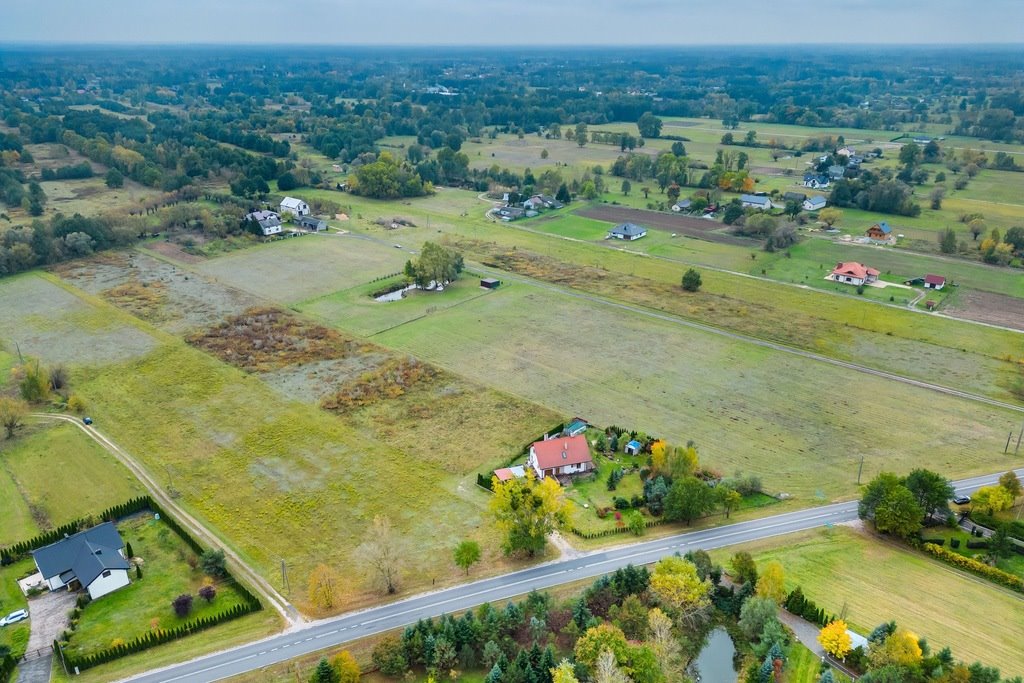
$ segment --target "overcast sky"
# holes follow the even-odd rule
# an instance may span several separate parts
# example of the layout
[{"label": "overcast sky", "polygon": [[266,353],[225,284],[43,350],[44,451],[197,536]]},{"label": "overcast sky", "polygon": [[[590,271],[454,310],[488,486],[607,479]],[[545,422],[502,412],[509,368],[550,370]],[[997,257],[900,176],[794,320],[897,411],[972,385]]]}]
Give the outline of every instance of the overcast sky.
[{"label": "overcast sky", "polygon": [[38,0],[0,0],[0,43],[310,43],[339,45],[394,44],[517,45],[664,45],[838,43],[943,44],[1021,43],[1024,38],[1024,0]]}]

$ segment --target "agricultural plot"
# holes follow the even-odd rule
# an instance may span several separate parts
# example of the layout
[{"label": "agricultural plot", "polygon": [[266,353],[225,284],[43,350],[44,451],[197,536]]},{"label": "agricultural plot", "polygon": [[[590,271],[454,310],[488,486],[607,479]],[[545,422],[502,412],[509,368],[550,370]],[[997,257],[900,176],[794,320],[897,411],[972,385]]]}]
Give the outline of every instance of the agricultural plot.
[{"label": "agricultural plot", "polygon": [[38,274],[27,274],[5,279],[0,289],[0,328],[3,332],[2,342],[7,349],[40,359],[45,363],[97,364],[114,362],[145,353],[155,347],[156,341],[152,336],[132,325],[123,318],[72,294]]},{"label": "agricultural plot", "polygon": [[195,265],[197,271],[215,280],[260,296],[286,303],[301,301],[324,293],[345,289],[381,277],[400,272],[409,256],[408,252],[382,243],[350,235],[322,234],[273,242]]},{"label": "agricultural plot", "polygon": [[[104,431],[135,456],[186,507],[272,580],[279,575],[280,558],[286,559],[292,586],[305,586],[306,573],[320,561],[353,578],[344,590],[344,606],[367,603],[373,596],[351,554],[375,514],[389,514],[415,560],[404,568],[404,584],[414,589],[459,578],[448,553],[456,541],[472,536],[483,542],[481,496],[462,479],[469,473],[497,466],[562,417],[543,408],[433,369],[428,380],[400,392],[377,395],[347,409],[342,419],[306,402],[293,401],[269,385],[275,372],[291,371],[295,382],[309,367],[274,360],[280,352],[291,352],[290,344],[253,357],[249,375],[227,365],[209,354],[160,335],[147,354],[128,354],[114,365],[72,364],[72,384]],[[77,297],[37,276],[3,280],[2,296],[22,295],[25,281],[37,280],[73,301],[48,313],[71,336],[87,334],[91,318],[76,315],[83,306],[106,320],[131,319],[101,302]],[[373,386],[378,368],[389,368],[397,356],[373,347],[366,357],[374,362],[350,377],[359,387]],[[300,607],[306,607],[302,587],[292,597]],[[288,325],[272,328],[288,334],[296,332]],[[501,562],[489,548],[487,563]],[[345,352],[363,353],[363,345],[357,344]],[[224,346],[211,346],[211,353],[223,354]],[[396,505],[395,491],[402,492],[401,505]],[[170,306],[175,288],[167,286]]]},{"label": "agricultural plot", "polygon": [[546,405],[563,414],[579,414],[599,424],[634,424],[677,443],[695,439],[706,462],[729,473],[738,469],[762,475],[770,492],[786,492],[805,498],[847,496],[854,490],[857,466],[863,456],[867,473],[885,468],[903,471],[924,463],[954,475],[998,469],[1004,434],[1017,419],[1017,415],[774,351],[696,331],[662,319],[536,287],[521,285],[376,336],[379,342],[415,354],[485,384]]},{"label": "agricultural plot", "polygon": [[63,280],[91,294],[101,296],[111,303],[171,334],[186,334],[218,324],[226,318],[261,304],[261,299],[239,289],[218,284],[182,267],[153,257],[141,251],[111,252],[85,260],[72,261],[53,268]]},{"label": "agricultural plot", "polygon": [[[934,652],[948,645],[958,659],[998,667],[1005,678],[1024,674],[1024,662],[1020,657],[1020,644],[1024,639],[1024,622],[1020,618],[1021,597],[951,568],[923,555],[851,528],[839,527],[825,531],[806,532],[712,553],[716,560],[724,563],[733,552],[744,549],[752,552],[760,565],[772,559],[780,561],[785,569],[787,590],[800,585],[805,595],[831,613],[846,612],[848,624],[864,635],[880,623],[893,620],[927,640]],[[979,628],[978,624],[998,624],[999,628]]]},{"label": "agricultural plot", "polygon": [[43,531],[99,511],[142,494],[144,490],[135,477],[112,456],[75,426],[64,423],[57,424],[32,422],[12,440],[4,442],[3,456],[0,460],[0,517],[5,521],[0,527],[0,546],[28,539]]},{"label": "agricultural plot", "polygon": [[[1020,373],[1015,362],[1021,352],[1019,334],[868,303],[855,296],[826,296],[804,287],[773,283],[728,273],[704,273],[704,284],[699,294],[683,295],[678,284],[684,265],[578,242],[560,241],[557,253],[567,262],[540,254],[550,252],[550,236],[505,228],[485,233],[492,241],[450,238],[451,243],[483,262],[523,275],[729,329],[909,376],[1012,400],[1011,386]],[[496,246],[498,239],[512,243],[511,247]]]}]

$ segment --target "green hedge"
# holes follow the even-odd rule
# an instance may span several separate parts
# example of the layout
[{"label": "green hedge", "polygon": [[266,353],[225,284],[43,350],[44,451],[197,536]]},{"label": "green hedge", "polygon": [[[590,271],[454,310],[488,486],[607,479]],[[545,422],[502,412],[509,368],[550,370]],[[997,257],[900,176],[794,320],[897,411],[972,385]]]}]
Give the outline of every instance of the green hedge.
[{"label": "green hedge", "polygon": [[1011,521],[1007,522],[999,520],[992,516],[976,510],[972,510],[970,514],[970,519],[978,525],[994,530],[1003,525],[1006,529],[1008,535],[1024,542],[1024,522],[1018,521]]},{"label": "green hedge", "polygon": [[[244,585],[229,574],[226,578],[233,581],[244,602],[214,616],[204,617],[172,629],[153,631],[117,647],[78,657],[64,655],[69,671],[76,667],[82,670],[177,639],[262,609],[261,601]],[[108,508],[99,517],[104,521],[115,522],[120,519],[145,510],[151,510],[199,556],[206,550],[198,541],[158,504],[147,495]],[[83,518],[26,541],[16,543],[0,551],[0,560],[5,565],[15,562],[34,550],[58,541],[66,534],[76,533],[88,520]],[[0,661],[0,683],[5,683],[16,662],[12,657],[9,671],[5,668],[9,665],[6,658]],[[56,640],[53,645],[54,651],[59,651]]]},{"label": "green hedge", "polygon": [[3,657],[0,661],[0,683],[7,683],[10,679],[10,677],[17,665],[17,660],[12,655],[8,654]]},{"label": "green hedge", "polygon": [[971,558],[964,556],[931,543],[926,543],[922,545],[924,551],[942,561],[953,566],[970,572],[1018,592],[1024,592],[1024,579]]},{"label": "green hedge", "polygon": [[[204,617],[172,629],[163,629],[148,632],[144,635],[118,646],[109,648],[80,657],[64,654],[68,671],[73,671],[76,667],[81,671],[104,664],[128,655],[144,651],[150,648],[197,633],[227,621],[235,619],[260,609],[259,601],[236,605],[224,612],[211,617]],[[53,647],[59,658],[58,645],[55,640]]]},{"label": "green hedge", "polygon": [[834,621],[838,617],[828,613],[817,605],[803,594],[801,589],[798,585],[786,598],[783,605],[787,611],[806,620],[823,627]]},{"label": "green hedge", "polygon": [[[21,559],[32,551],[59,541],[66,535],[77,533],[89,521],[85,518],[80,518],[37,536],[29,540],[16,543],[0,550],[0,564],[5,566]],[[105,510],[98,516],[101,521],[114,521],[146,509],[150,509],[155,506],[149,496],[143,496],[109,508]]]}]

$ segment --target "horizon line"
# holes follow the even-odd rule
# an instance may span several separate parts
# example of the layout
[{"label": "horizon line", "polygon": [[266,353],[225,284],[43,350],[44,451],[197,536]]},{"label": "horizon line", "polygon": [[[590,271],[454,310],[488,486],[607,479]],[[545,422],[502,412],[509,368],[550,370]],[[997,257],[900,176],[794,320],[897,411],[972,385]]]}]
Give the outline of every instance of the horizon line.
[{"label": "horizon line", "polygon": [[496,50],[519,49],[578,49],[679,50],[703,48],[780,48],[784,49],[824,47],[837,48],[870,48],[875,47],[909,49],[926,48],[1024,48],[1024,42],[956,42],[942,41],[917,43],[897,42],[880,42],[838,43],[834,41],[797,43],[701,43],[684,45],[665,43],[656,44],[544,43],[383,43],[291,42],[269,43],[265,41],[239,42],[208,42],[162,41],[129,42],[119,41],[84,42],[58,41],[10,41],[0,40],[0,49],[15,47],[26,48],[136,48],[141,47],[164,48],[245,48],[249,47],[314,49],[323,48],[347,48],[414,49],[446,48]]}]

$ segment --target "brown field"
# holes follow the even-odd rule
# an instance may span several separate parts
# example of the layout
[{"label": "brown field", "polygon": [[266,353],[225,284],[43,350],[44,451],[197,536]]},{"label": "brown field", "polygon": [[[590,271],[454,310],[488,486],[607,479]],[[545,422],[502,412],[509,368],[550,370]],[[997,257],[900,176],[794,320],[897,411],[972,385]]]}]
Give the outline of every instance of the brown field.
[{"label": "brown field", "polygon": [[951,316],[996,325],[1014,328],[1020,330],[1024,330],[1024,299],[1000,294],[970,289],[962,289],[954,300],[943,309],[945,313]]},{"label": "brown field", "polygon": [[333,330],[273,307],[254,307],[211,328],[188,336],[187,342],[246,372],[262,372],[318,360],[329,360],[342,358],[358,351],[359,344]]},{"label": "brown field", "polygon": [[690,216],[677,215],[624,207],[597,206],[580,210],[577,214],[584,217],[613,223],[632,222],[647,227],[674,233],[680,233],[710,241],[747,247],[760,247],[760,242],[717,232],[721,227],[720,223]]}]

